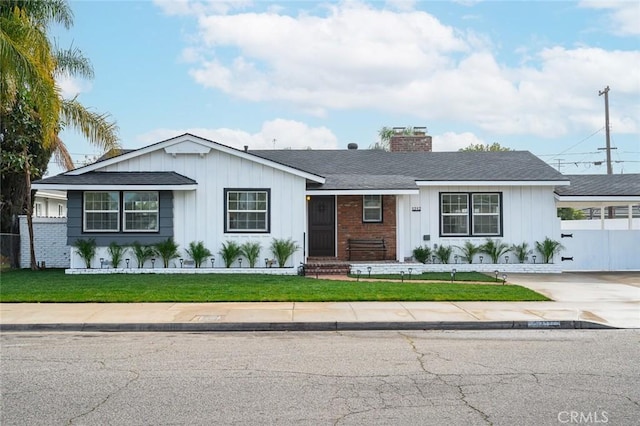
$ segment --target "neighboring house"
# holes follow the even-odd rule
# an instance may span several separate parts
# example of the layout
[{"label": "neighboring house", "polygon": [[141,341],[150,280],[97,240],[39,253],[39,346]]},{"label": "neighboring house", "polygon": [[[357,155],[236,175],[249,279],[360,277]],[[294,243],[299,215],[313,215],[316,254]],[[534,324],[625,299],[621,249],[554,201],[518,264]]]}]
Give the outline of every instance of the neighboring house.
[{"label": "neighboring house", "polygon": [[33,217],[65,217],[67,208],[67,200],[65,191],[49,190],[38,190],[35,195],[34,200]]},{"label": "neighboring house", "polygon": [[[382,259],[406,261],[416,246],[461,245],[467,240],[479,244],[491,237],[512,244],[527,242],[531,246],[547,237],[559,239],[561,222],[556,216],[554,189],[569,184],[569,179],[528,152],[431,152],[431,138],[424,134],[394,136],[391,142],[392,152],[376,150],[238,150],[188,133],[133,151],[129,151],[78,169],[34,182],[33,189],[66,191],[68,199],[67,245],[81,239],[94,238],[102,251],[112,240],[126,245],[138,241],[147,245],[172,236],[183,251],[191,241],[202,241],[216,255],[225,241],[259,241],[262,245],[261,259],[273,257],[268,248],[273,238],[292,238],[302,247],[286,266],[296,266],[312,257],[348,259],[349,239],[384,239],[387,253],[353,253],[353,258],[364,260]],[[71,268],[83,267],[78,255],[71,255]]]}]

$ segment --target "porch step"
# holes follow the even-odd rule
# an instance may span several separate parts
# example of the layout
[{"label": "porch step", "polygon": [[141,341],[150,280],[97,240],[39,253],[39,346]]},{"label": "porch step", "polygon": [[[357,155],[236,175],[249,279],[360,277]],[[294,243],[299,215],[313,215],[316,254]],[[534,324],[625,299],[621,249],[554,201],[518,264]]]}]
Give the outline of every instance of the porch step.
[{"label": "porch step", "polygon": [[350,268],[350,264],[341,262],[323,263],[317,263],[307,263],[305,266],[305,275],[311,276],[320,275],[348,275]]}]

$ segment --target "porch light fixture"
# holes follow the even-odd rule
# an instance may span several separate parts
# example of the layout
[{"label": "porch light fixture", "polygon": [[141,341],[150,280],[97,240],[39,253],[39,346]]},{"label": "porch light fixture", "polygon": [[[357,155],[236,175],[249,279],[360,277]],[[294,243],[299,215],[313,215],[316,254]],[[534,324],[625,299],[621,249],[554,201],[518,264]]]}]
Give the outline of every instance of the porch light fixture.
[{"label": "porch light fixture", "polygon": [[104,258],[100,258],[99,261],[100,259],[100,267],[102,270],[104,262]]},{"label": "porch light fixture", "polygon": [[404,282],[404,276],[405,272],[404,271],[400,271],[401,277],[401,282]]},{"label": "porch light fixture", "polygon": [[[238,259],[239,265],[239,267],[242,268],[242,258],[240,258]],[[212,262],[212,266],[213,268],[213,264]]]},{"label": "porch light fixture", "polygon": [[495,275],[495,279],[496,283],[498,281],[499,271],[497,270],[494,271]]},{"label": "porch light fixture", "polygon": [[451,272],[451,282],[453,283],[455,281],[455,277],[456,273],[457,272],[455,268],[453,268]]},{"label": "porch light fixture", "polygon": [[361,271],[359,268],[356,272],[357,277],[357,281],[358,283],[360,278],[361,272]]},{"label": "porch light fixture", "polygon": [[125,259],[126,265],[126,267],[129,268],[130,259],[128,258]]},{"label": "porch light fixture", "polygon": [[371,272],[372,268],[373,267],[369,266],[367,268],[368,274],[369,279],[371,276]]},{"label": "porch light fixture", "polygon": [[503,273],[502,277],[503,281],[503,286],[506,283],[507,275],[506,273]]},{"label": "porch light fixture", "polygon": [[152,265],[152,269],[154,268],[155,260],[157,259],[153,258],[151,260]]},{"label": "porch light fixture", "polygon": [[508,265],[509,261],[509,256],[507,256],[509,255],[505,256],[505,263],[507,263]]},{"label": "porch light fixture", "polygon": [[179,267],[183,268],[183,264],[184,260],[185,259],[181,258],[179,259],[180,263],[181,266]]},{"label": "porch light fixture", "polygon": [[532,255],[534,265],[536,262],[536,255]]},{"label": "porch light fixture", "polygon": [[409,275],[408,279],[411,280],[411,277],[413,268],[409,267],[408,270]]},{"label": "porch light fixture", "polygon": [[479,256],[480,262],[482,265],[483,261],[484,256],[482,255]]},{"label": "porch light fixture", "polygon": [[306,201],[310,201],[311,200],[311,196],[309,195],[306,196]]},{"label": "porch light fixture", "polygon": [[211,264],[212,266],[210,267],[214,268],[215,257],[211,257]]}]

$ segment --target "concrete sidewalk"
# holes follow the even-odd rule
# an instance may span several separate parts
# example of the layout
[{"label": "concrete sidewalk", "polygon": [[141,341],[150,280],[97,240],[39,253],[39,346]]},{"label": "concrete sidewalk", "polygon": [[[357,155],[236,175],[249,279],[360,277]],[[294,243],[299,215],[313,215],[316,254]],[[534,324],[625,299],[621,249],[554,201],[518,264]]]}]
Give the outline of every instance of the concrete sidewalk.
[{"label": "concrete sidewalk", "polygon": [[539,292],[554,300],[550,302],[323,302],[213,303],[8,303],[0,304],[0,327],[3,331],[41,329],[82,330],[278,330],[361,329],[428,329],[535,328],[583,328],[597,325],[620,328],[640,328],[640,275],[629,274],[602,278],[593,275],[564,273],[540,275],[525,274],[509,276],[509,280]]}]

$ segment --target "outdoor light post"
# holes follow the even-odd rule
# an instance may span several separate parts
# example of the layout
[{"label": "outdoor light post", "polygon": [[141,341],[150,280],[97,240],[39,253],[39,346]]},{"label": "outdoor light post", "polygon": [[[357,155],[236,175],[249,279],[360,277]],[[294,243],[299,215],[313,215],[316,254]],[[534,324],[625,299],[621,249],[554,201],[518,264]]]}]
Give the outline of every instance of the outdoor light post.
[{"label": "outdoor light post", "polygon": [[125,260],[127,268],[129,268],[129,264],[130,260],[131,259],[127,258]]},{"label": "outdoor light post", "polygon": [[506,283],[507,275],[506,273],[503,273],[502,277],[503,281],[503,286]]},{"label": "outdoor light post", "polygon": [[214,268],[215,258],[216,257],[211,257],[210,261],[211,261],[212,268]]},{"label": "outdoor light post", "polygon": [[405,272],[404,271],[400,271],[401,277],[401,282],[404,282],[404,276]]},{"label": "outdoor light post", "polygon": [[481,255],[479,257],[481,265],[483,262],[483,256]]},{"label": "outdoor light post", "polygon": [[534,265],[536,262],[536,255],[532,255]]},{"label": "outdoor light post", "polygon": [[451,282],[453,283],[455,281],[455,277],[456,273],[457,272],[455,268],[453,268],[451,272]]},{"label": "outdoor light post", "polygon": [[182,258],[179,259],[180,263],[182,269],[183,267],[183,265],[184,259]]},{"label": "outdoor light post", "polygon": [[152,265],[152,269],[154,268],[155,260],[157,259],[153,258],[151,260]]},{"label": "outdoor light post", "polygon": [[435,263],[436,256],[434,254],[432,257],[432,264],[436,264]]},{"label": "outdoor light post", "polygon": [[455,264],[459,263],[458,262],[458,255],[455,255],[454,258]]},{"label": "outdoor light post", "polygon": [[265,258],[264,260],[265,264],[265,268],[267,268],[268,262],[268,258]]},{"label": "outdoor light post", "polygon": [[413,268],[409,267],[408,270],[409,275],[408,279],[411,280],[411,277]]},{"label": "outdoor light post", "polygon": [[369,279],[371,276],[371,272],[372,268],[373,267],[369,266],[367,268],[368,274]]},{"label": "outdoor light post", "polygon": [[507,256],[509,255],[505,256],[505,263],[507,263],[508,265],[509,261],[509,256]]},{"label": "outdoor light post", "polygon": [[498,281],[499,271],[497,270],[494,271],[495,275],[495,279],[496,283]]},{"label": "outdoor light post", "polygon": [[102,258],[98,259],[100,260],[100,266],[101,270],[103,268],[104,258]]},{"label": "outdoor light post", "polygon": [[360,278],[361,272],[361,270],[359,269],[356,271],[357,275],[357,281],[358,283]]},{"label": "outdoor light post", "polygon": [[[240,258],[238,259],[239,265],[239,267],[242,268],[242,258]],[[213,265],[212,266],[213,268]]]}]

